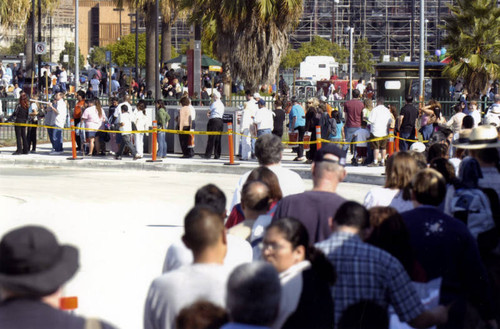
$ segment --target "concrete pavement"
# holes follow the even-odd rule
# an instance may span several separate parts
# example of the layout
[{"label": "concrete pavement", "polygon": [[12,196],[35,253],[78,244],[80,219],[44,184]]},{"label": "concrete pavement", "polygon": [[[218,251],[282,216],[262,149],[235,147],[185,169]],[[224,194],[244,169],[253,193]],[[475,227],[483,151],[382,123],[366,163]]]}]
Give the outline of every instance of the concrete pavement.
[{"label": "concrete pavement", "polygon": [[[17,147],[6,147],[0,148],[0,165],[17,165],[43,167],[55,167],[94,168],[125,170],[162,171],[207,173],[222,174],[232,174],[239,175],[258,166],[257,160],[244,161],[234,160],[239,165],[224,165],[230,161],[228,156],[222,156],[219,160],[211,159],[207,160],[197,156],[191,159],[183,159],[180,154],[168,154],[167,158],[159,162],[151,163],[146,160],[151,160],[151,156],[146,153],[144,158],[135,161],[130,157],[125,157],[121,160],[116,160],[110,155],[106,156],[84,157],[79,156],[80,160],[68,160],[71,156],[71,143],[64,143],[65,152],[61,155],[49,155],[51,144],[37,144],[37,154],[17,155],[11,155]],[[346,169],[348,174],[344,182],[378,185],[383,185],[385,180],[383,175],[384,167],[376,167],[372,168],[364,166],[355,167],[348,165]],[[285,149],[283,155],[282,166],[295,171],[303,178],[311,178],[309,164],[293,162],[295,155],[290,149]]]}]

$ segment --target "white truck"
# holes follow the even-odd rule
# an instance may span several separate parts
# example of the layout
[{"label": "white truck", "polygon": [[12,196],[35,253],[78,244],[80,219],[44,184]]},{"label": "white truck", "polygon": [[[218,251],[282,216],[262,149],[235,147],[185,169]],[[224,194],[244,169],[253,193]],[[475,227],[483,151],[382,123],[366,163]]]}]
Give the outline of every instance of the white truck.
[{"label": "white truck", "polygon": [[332,56],[307,56],[304,61],[300,63],[300,79],[309,79],[315,82],[322,80],[329,80],[331,76],[336,75],[339,65]]}]

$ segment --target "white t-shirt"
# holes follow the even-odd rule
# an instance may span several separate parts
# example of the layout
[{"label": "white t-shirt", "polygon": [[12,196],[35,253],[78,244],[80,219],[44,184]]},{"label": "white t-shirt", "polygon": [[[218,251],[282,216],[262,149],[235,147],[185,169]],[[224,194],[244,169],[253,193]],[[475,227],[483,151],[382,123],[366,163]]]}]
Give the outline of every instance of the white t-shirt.
[{"label": "white t-shirt", "polygon": [[371,125],[371,133],[376,137],[383,137],[388,135],[388,130],[390,125],[392,121],[392,116],[388,108],[383,105],[379,105],[374,107],[371,112],[369,116],[369,121]]},{"label": "white t-shirt", "polygon": [[67,72],[65,71],[61,71],[59,75],[59,81],[62,83],[67,83],[68,79],[67,78]]},{"label": "white t-shirt", "polygon": [[414,208],[413,204],[411,200],[403,200],[402,196],[402,192],[398,189],[392,189],[380,187],[376,187],[369,191],[365,197],[364,206],[368,209],[377,206],[381,206],[385,207],[389,206],[394,208],[400,213],[410,210]]},{"label": "white t-shirt", "polygon": [[214,264],[191,264],[167,273],[157,278],[152,282],[147,295],[144,312],[144,329],[168,329],[175,328],[175,321],[176,317],[182,308],[190,305],[199,299],[203,299],[225,308],[226,286],[231,269],[224,265]]},{"label": "white t-shirt", "polygon": [[56,102],[56,108],[58,112],[58,113],[55,117],[55,126],[60,127],[58,128],[63,128],[66,122],[67,112],[67,108],[66,103],[63,98]]},{"label": "white t-shirt", "polygon": [[[301,177],[295,172],[283,167],[279,164],[277,164],[266,167],[275,173],[278,179],[281,190],[284,197],[290,195],[301,193],[305,191],[305,186],[303,181]],[[232,209],[236,204],[240,203],[241,195],[241,191],[243,186],[251,172],[249,171],[242,175],[237,184],[234,192],[232,201],[229,209],[233,210]]]},{"label": "white t-shirt", "polygon": [[478,109],[473,111],[472,110],[469,114],[474,120],[474,127],[477,127],[481,122],[481,115]]},{"label": "white t-shirt", "polygon": [[[241,238],[227,233],[227,253],[224,260],[224,265],[228,267],[232,270],[239,265],[245,263],[252,261],[252,249],[249,243]],[[182,266],[192,264],[193,262],[193,255],[191,250],[187,248],[183,242],[179,239],[170,245],[167,251],[163,266],[162,273],[166,273]]]},{"label": "white t-shirt", "polygon": [[120,125],[120,131],[127,132],[129,133],[123,133],[123,135],[130,134],[129,132],[132,131],[132,122],[130,113],[126,112],[125,113],[121,113],[120,118],[120,123],[123,123],[123,125]]},{"label": "white t-shirt", "polygon": [[264,107],[265,108],[260,108],[256,111],[254,119],[254,123],[257,124],[257,128],[258,130],[267,129],[273,129],[274,122],[273,121],[274,112]]},{"label": "white t-shirt", "polygon": [[367,147],[367,143],[365,142],[369,139],[370,135],[370,132],[366,129],[361,128],[357,130],[356,130],[354,134],[355,138],[356,136],[356,141],[366,141],[363,143],[356,143],[355,146],[360,147]]}]

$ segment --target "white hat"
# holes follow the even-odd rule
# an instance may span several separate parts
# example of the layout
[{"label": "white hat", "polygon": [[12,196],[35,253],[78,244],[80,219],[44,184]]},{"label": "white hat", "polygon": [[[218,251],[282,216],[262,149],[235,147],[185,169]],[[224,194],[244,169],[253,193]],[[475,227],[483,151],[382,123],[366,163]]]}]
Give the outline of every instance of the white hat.
[{"label": "white hat", "polygon": [[253,96],[254,99],[261,98],[261,95],[257,92],[258,93],[254,93]]},{"label": "white hat", "polygon": [[326,96],[322,95],[321,97],[320,95],[320,101],[324,102],[328,101],[327,100]]},{"label": "white hat", "polygon": [[500,147],[500,143],[498,140],[498,133],[496,128],[492,125],[483,125],[477,127],[473,129],[469,137],[469,142],[461,144],[457,144],[454,146],[458,148],[469,149],[474,149],[495,148]]},{"label": "white hat", "polygon": [[415,152],[421,153],[425,152],[425,150],[426,148],[424,144],[420,142],[415,142],[410,146],[410,150],[413,151],[417,151]]},{"label": "white hat", "polygon": [[483,122],[484,125],[493,125],[497,127],[500,127],[500,119],[499,115],[493,114],[490,113],[484,117]]}]

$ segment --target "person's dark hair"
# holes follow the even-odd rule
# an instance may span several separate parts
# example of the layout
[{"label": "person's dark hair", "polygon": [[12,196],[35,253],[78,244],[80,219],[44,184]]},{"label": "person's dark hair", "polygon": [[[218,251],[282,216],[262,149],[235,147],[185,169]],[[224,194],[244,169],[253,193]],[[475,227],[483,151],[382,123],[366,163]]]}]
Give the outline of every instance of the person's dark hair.
[{"label": "person's dark hair", "polygon": [[184,98],[183,96],[180,100],[180,104],[183,106],[189,106],[190,102],[190,101],[189,97],[184,96]]},{"label": "person's dark hair", "polygon": [[377,104],[384,104],[385,100],[385,97],[383,96],[378,96],[377,99]]},{"label": "person's dark hair", "polygon": [[483,162],[489,164],[494,164],[499,172],[500,172],[500,158],[499,153],[497,148],[484,148],[486,149],[481,149],[477,151],[477,157]]},{"label": "person's dark hair", "polygon": [[84,91],[83,90],[79,90],[77,93],[78,97],[79,96],[84,100],[86,95]]},{"label": "person's dark hair", "polygon": [[434,114],[437,117],[435,118],[440,118],[441,116],[441,107],[437,105],[435,105],[432,110],[433,110]]},{"label": "person's dark hair", "polygon": [[396,209],[389,207],[373,207],[369,210],[370,220],[370,224],[373,230],[370,237],[365,241],[386,251],[400,261],[407,273],[411,276],[414,271],[415,258],[412,247],[410,243],[410,234],[401,216]]},{"label": "person's dark hair", "polygon": [[278,314],[281,295],[281,286],[278,274],[275,269],[271,264],[259,261],[260,262],[245,263],[235,268],[229,277],[227,285],[226,303],[231,321],[244,324],[266,326],[270,326],[275,320]]},{"label": "person's dark hair", "polygon": [[258,138],[255,144],[255,154],[258,159],[260,165],[269,165],[278,163],[281,161],[283,146],[279,137],[273,134],[265,134]]},{"label": "person's dark hair", "polygon": [[353,91],[352,89],[352,97],[355,98],[359,98],[360,96],[360,91],[358,89],[354,89]]},{"label": "person's dark hair", "polygon": [[125,112],[128,112],[128,106],[125,104],[123,104],[120,109]]},{"label": "person's dark hair", "polygon": [[457,179],[456,177],[455,170],[454,166],[445,158],[434,158],[430,163],[430,168],[432,168],[438,171],[442,175],[446,182],[446,184],[455,184]]},{"label": "person's dark hair", "polygon": [[297,219],[289,217],[285,217],[272,222],[267,228],[266,232],[273,228],[277,229],[287,241],[291,243],[293,250],[300,246],[303,246],[305,250],[305,259],[311,262],[313,268],[318,275],[322,276],[325,281],[329,283],[329,285],[334,285],[336,278],[336,273],[333,265],[322,252],[310,244],[307,228]]},{"label": "person's dark hair", "polygon": [[464,117],[462,123],[462,129],[472,129],[474,126],[474,120],[472,116],[468,115]]},{"label": "person's dark hair", "polygon": [[214,184],[207,184],[200,188],[196,191],[195,198],[194,202],[195,206],[202,205],[207,205],[213,207],[218,213],[224,217],[226,210],[226,197],[223,191]]},{"label": "person's dark hair", "polygon": [[30,105],[28,96],[24,93],[21,93],[19,100],[19,103],[22,108],[26,110],[27,109],[29,109]]},{"label": "person's dark hair", "polygon": [[110,103],[117,102],[118,102],[118,98],[116,97],[111,97],[109,100]]},{"label": "person's dark hair", "polygon": [[275,108],[281,108],[283,106],[283,102],[282,101],[278,99],[279,100],[276,100],[274,104],[275,106]]},{"label": "person's dark hair", "polygon": [[369,214],[365,207],[358,203],[354,201],[347,201],[340,206],[335,215],[334,220],[339,226],[345,226],[354,227],[360,230],[365,229],[369,227]]},{"label": "person's dark hair", "polygon": [[139,102],[137,104],[137,110],[142,112],[145,113],[146,106],[146,102],[143,100],[139,100]]},{"label": "person's dark hair", "polygon": [[192,253],[199,253],[208,247],[216,245],[224,232],[224,225],[220,213],[216,211],[213,207],[206,205],[199,205],[191,209],[184,218],[184,230],[185,232],[182,239],[186,246],[194,252]]},{"label": "person's dark hair", "polygon": [[208,301],[203,300],[199,300],[194,303],[183,308],[176,317],[176,329],[218,329],[230,321],[225,309]]},{"label": "person's dark hair", "polygon": [[454,112],[457,113],[462,112],[462,110],[461,103],[459,103],[455,105],[454,108]]},{"label": "person's dark hair", "polygon": [[389,317],[386,308],[383,307],[372,301],[364,300],[351,305],[344,310],[338,324],[337,329],[389,329]]},{"label": "person's dark hair", "polygon": [[102,118],[104,113],[103,108],[102,110],[102,106],[100,102],[99,98],[95,97],[97,98],[94,98],[94,103],[96,107],[96,109],[98,113],[99,118]]},{"label": "person's dark hair", "polygon": [[158,108],[165,108],[165,106],[163,100],[156,100],[156,102],[155,102]]},{"label": "person's dark hair", "polygon": [[446,144],[441,143],[437,143],[432,145],[431,145],[428,150],[427,157],[427,162],[430,163],[433,159],[438,158],[446,158],[448,155],[448,145]]},{"label": "person's dark hair", "polygon": [[419,171],[414,177],[412,181],[412,191],[415,198],[420,204],[425,205],[439,206],[445,198],[446,190],[446,183],[442,175],[434,169],[428,168]]},{"label": "person's dark hair", "polygon": [[336,110],[332,111],[331,116],[332,114],[332,118],[334,118],[337,124],[341,123],[341,120],[339,111],[334,111]]},{"label": "person's dark hair", "polygon": [[407,151],[412,157],[416,162],[419,170],[421,169],[425,169],[427,166],[427,162],[426,155],[422,152],[418,152],[414,150],[409,150],[411,151]]},{"label": "person's dark hair", "polygon": [[283,197],[282,191],[280,187],[278,178],[275,173],[265,166],[261,166],[252,170],[246,181],[246,182],[257,181],[261,181],[265,183],[269,187],[271,199],[274,201],[280,201]]},{"label": "person's dark hair", "polygon": [[249,89],[248,88],[245,92],[246,97],[247,96],[251,96],[252,94],[251,90]]},{"label": "person's dark hair", "polygon": [[406,103],[412,103],[413,101],[413,96],[410,94],[409,94],[405,96],[405,99]]}]

